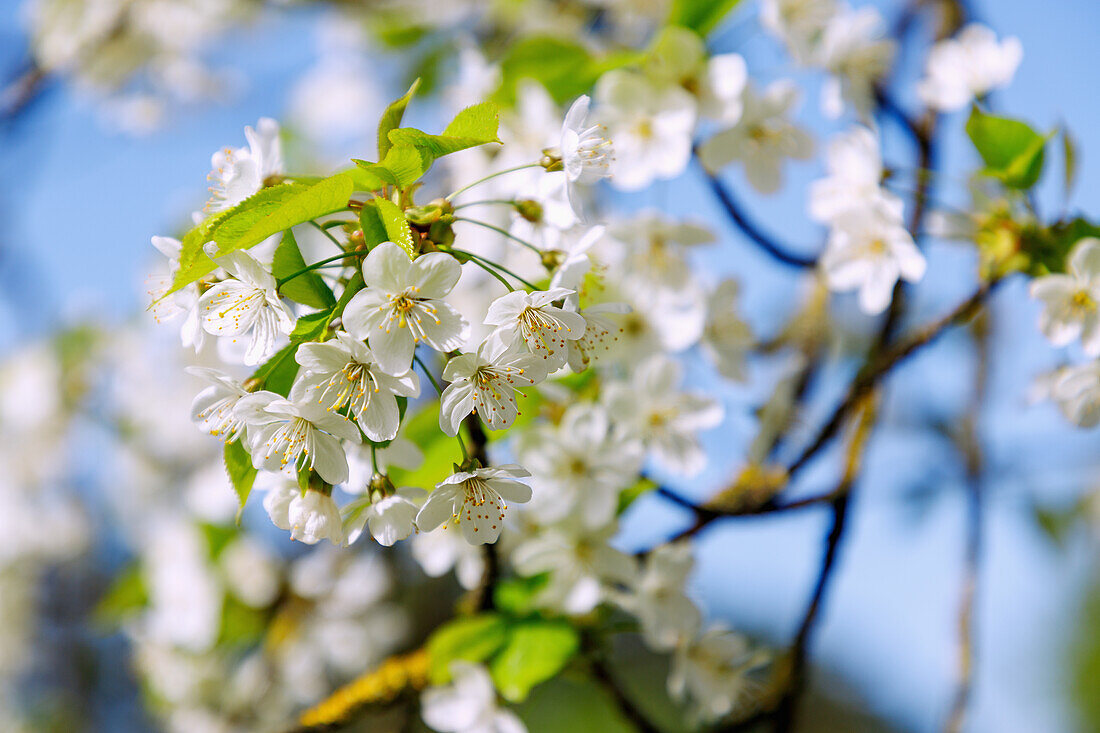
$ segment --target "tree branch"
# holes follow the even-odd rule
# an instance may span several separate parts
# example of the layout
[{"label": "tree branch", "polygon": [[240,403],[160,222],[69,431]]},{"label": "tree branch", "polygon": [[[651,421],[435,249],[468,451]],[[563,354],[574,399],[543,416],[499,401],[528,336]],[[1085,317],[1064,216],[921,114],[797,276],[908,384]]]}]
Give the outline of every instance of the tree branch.
[{"label": "tree branch", "polygon": [[[740,204],[722,181],[699,163],[699,166],[711,189],[735,225],[751,240],[776,261],[792,267],[807,269],[816,267],[817,258],[792,253],[786,245],[778,243],[772,236],[763,232],[760,227],[745,214]],[[695,160],[699,162],[697,154]]]}]

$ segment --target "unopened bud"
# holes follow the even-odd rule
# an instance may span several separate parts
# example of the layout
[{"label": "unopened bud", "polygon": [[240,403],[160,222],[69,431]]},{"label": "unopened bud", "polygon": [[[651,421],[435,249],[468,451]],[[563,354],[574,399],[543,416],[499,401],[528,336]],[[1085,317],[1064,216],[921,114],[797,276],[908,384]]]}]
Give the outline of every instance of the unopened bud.
[{"label": "unopened bud", "polygon": [[538,224],[542,222],[543,214],[543,207],[539,202],[529,199],[516,200],[514,205],[517,212],[526,220],[532,223]]}]

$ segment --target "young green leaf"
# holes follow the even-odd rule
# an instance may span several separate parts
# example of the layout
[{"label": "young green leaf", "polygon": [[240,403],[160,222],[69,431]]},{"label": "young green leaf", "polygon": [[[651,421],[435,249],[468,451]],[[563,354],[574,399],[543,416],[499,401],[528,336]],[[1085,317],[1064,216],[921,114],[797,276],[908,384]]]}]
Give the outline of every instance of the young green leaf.
[{"label": "young green leaf", "polygon": [[259,382],[261,388],[274,392],[284,397],[288,396],[294,380],[297,375],[299,365],[293,357],[300,342],[292,341],[291,343],[277,352],[254,372],[251,378]]},{"label": "young green leaf", "polygon": [[1063,193],[1064,198],[1068,200],[1073,190],[1076,183],[1078,168],[1078,160],[1077,145],[1075,140],[1067,128],[1063,127],[1061,131],[1064,164],[1063,181],[1064,186]]},{"label": "young green leaf", "polygon": [[292,342],[324,340],[328,326],[333,317],[333,307],[325,310],[301,316],[297,321],[290,335]]},{"label": "young green leaf", "polygon": [[389,139],[394,146],[415,148],[425,154],[431,160],[465,149],[489,143],[500,142],[498,135],[498,109],[494,103],[486,102],[466,108],[460,112],[440,135],[429,134],[415,128],[398,128],[389,132]]},{"label": "young green leaf", "polygon": [[505,642],[507,634],[506,622],[498,615],[490,613],[458,618],[440,627],[432,634],[427,643],[427,649],[429,656],[429,674],[433,684],[444,684],[451,679],[450,666],[451,662],[458,660],[477,662],[483,661],[497,651]]},{"label": "young green leaf", "polygon": [[1042,173],[1045,143],[1049,137],[1040,135],[1025,123],[1014,119],[985,114],[975,106],[966,124],[966,131],[986,166],[984,173],[1000,180],[1009,188],[1028,189],[1035,185]]},{"label": "young green leaf", "polygon": [[218,243],[220,253],[251,247],[271,236],[294,226],[347,208],[349,199],[355,189],[354,177],[349,170],[326,178],[291,195],[258,216],[251,217],[248,227],[236,225],[230,218],[215,230],[214,241]]},{"label": "young green leaf", "polygon": [[363,204],[359,218],[366,245],[372,248],[383,242],[388,241],[388,234],[380,216],[378,208],[375,201],[368,201]]},{"label": "young green leaf", "polygon": [[502,84],[497,96],[505,104],[515,101],[519,84],[525,79],[531,79],[542,84],[558,104],[565,104],[588,91],[595,82],[599,72],[594,71],[595,62],[593,56],[585,47],[575,42],[551,36],[533,36],[518,42],[511,47],[501,62]]},{"label": "young green leaf", "polygon": [[576,653],[579,647],[578,632],[567,621],[556,619],[521,621],[511,626],[505,647],[490,663],[490,671],[496,687],[506,699],[515,702],[522,701],[534,686],[555,676]]},{"label": "young green leaf", "polygon": [[374,200],[379,215],[387,234],[387,239],[401,247],[413,260],[418,254],[410,229],[403,212],[398,206],[387,199],[379,197]]},{"label": "young green leaf", "polygon": [[110,586],[96,604],[92,613],[92,618],[95,625],[102,629],[115,629],[127,618],[138,612],[149,603],[148,591],[140,565],[134,563],[116,575]]},{"label": "young green leaf", "polygon": [[[329,308],[335,304],[336,300],[330,289],[315,271],[309,271],[296,276],[282,284],[279,290],[280,294],[294,301],[313,308]],[[271,274],[278,280],[300,273],[307,266],[302,256],[292,231],[288,229],[284,234],[281,241],[274,254]]]},{"label": "young green leaf", "polygon": [[417,78],[404,95],[390,104],[383,114],[379,122],[377,137],[378,153],[380,160],[385,158],[391,146],[388,135],[390,131],[400,126],[406,108],[418,89],[421,80]]},{"label": "young green leaf", "polygon": [[252,488],[257,472],[252,463],[251,458],[239,439],[225,445],[224,454],[224,461],[226,472],[237,495],[239,508],[236,517],[238,523]]},{"label": "young green leaf", "polygon": [[738,5],[740,0],[673,0],[667,25],[679,25],[692,29],[705,36],[711,31]]}]

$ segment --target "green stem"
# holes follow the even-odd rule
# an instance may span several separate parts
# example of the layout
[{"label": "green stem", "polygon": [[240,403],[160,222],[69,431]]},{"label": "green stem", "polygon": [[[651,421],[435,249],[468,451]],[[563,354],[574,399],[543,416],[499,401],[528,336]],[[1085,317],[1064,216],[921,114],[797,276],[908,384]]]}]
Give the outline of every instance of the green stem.
[{"label": "green stem", "polygon": [[494,204],[515,206],[516,200],[486,199],[459,204],[454,206],[453,209],[456,210],[466,207],[481,205],[490,205]]},{"label": "green stem", "polygon": [[308,222],[316,228],[341,250],[344,250],[344,245],[331,234],[326,227],[312,220]]},{"label": "green stem", "polygon": [[[420,357],[414,354],[413,359],[415,363],[419,366],[425,375],[440,395],[442,395],[443,390],[428,368],[426,364],[422,361]],[[461,435],[461,429],[456,435],[463,457],[464,461],[469,459],[468,451]]]},{"label": "green stem", "polygon": [[451,201],[460,194],[482,183],[499,176],[525,169],[536,167],[541,167],[541,164],[536,162],[513,167],[496,172],[482,178],[474,181],[462,187],[445,197],[445,201]]},{"label": "green stem", "polygon": [[504,229],[488,223],[477,220],[461,217],[455,217],[455,221],[461,221],[477,225],[494,231],[530,249],[541,257],[543,253],[538,247],[512,234]]},{"label": "green stem", "polygon": [[[534,284],[518,275],[509,269],[497,263],[468,251],[451,248],[452,252],[468,257],[477,264],[484,266],[487,265],[509,275],[525,286],[533,291],[540,289]],[[509,290],[514,289],[509,286]]]},{"label": "green stem", "polygon": [[295,278],[314,270],[319,269],[329,263],[349,257],[354,257],[366,255],[368,251],[345,252],[319,261],[276,281],[276,291],[280,288],[287,282]]}]

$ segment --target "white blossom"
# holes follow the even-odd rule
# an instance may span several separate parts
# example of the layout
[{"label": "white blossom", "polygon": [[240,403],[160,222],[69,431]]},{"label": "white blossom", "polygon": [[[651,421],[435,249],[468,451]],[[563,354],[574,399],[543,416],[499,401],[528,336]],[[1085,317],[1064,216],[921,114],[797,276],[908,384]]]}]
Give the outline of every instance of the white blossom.
[{"label": "white blossom", "polygon": [[566,409],[559,425],[539,424],[522,433],[516,443],[516,456],[532,474],[533,498],[528,510],[543,523],[556,522],[575,512],[584,526],[592,528],[603,527],[614,519],[619,493],[635,481],[642,462],[641,444],[613,427],[604,407],[592,404],[575,404]]},{"label": "white blossom", "polygon": [[326,538],[336,545],[342,544],[344,540],[342,517],[338,508],[331,496],[309,488],[303,493],[291,499],[287,511],[292,539],[309,544],[314,544]]},{"label": "white blossom", "polygon": [[1050,397],[1055,401],[1065,418],[1075,425],[1082,428],[1090,428],[1100,423],[1100,362],[1093,361],[1085,364],[1063,367],[1054,374],[1049,386]]},{"label": "white blossom", "polygon": [[151,243],[168,260],[166,269],[147,277],[148,293],[152,302],[150,309],[157,323],[173,322],[182,316],[181,339],[184,346],[193,347],[196,351],[201,350],[205,342],[206,334],[202,326],[201,312],[198,307],[199,294],[197,284],[193,283],[167,296],[179,267],[179,258],[183,244],[178,240],[170,237],[152,236]]},{"label": "white blossom", "polygon": [[894,287],[899,278],[915,283],[922,278],[926,269],[926,261],[909,233],[891,211],[884,211],[885,207],[879,206],[844,215],[834,222],[825,252],[821,258],[821,267],[831,290],[843,291],[859,290],[859,307],[870,316],[880,313],[890,304]]},{"label": "white blossom", "polygon": [[622,303],[601,303],[576,311],[585,320],[585,332],[581,338],[567,342],[568,353],[567,362],[570,368],[577,373],[584,371],[593,362],[610,353],[618,341],[623,329],[608,315],[613,314],[621,315],[630,312],[630,307]]},{"label": "white blossom", "polygon": [[250,334],[243,360],[246,365],[257,365],[273,354],[279,334],[290,334],[294,325],[292,314],[277,293],[275,279],[255,258],[242,251],[235,251],[214,258],[218,265],[226,269],[232,277],[212,286],[198,301],[203,327],[209,333],[221,336],[236,336]]},{"label": "white blossom", "polygon": [[1084,352],[1092,357],[1100,356],[1100,270],[1100,239],[1090,237],[1079,240],[1074,246],[1067,259],[1067,273],[1046,275],[1035,279],[1030,286],[1030,295],[1043,303],[1043,309],[1039,321],[1040,330],[1056,346],[1065,346],[1080,337]]},{"label": "white blossom", "polygon": [[821,37],[817,62],[831,74],[822,91],[822,109],[827,116],[837,118],[843,113],[845,103],[850,104],[861,117],[867,118],[872,110],[874,99],[874,86],[889,70],[897,50],[897,43],[887,37],[884,20],[877,9],[867,6],[854,10],[846,6],[828,22]]},{"label": "white blossom", "polygon": [[735,381],[747,381],[746,357],[755,342],[751,328],[740,316],[737,306],[740,288],[736,280],[727,278],[720,282],[708,298],[706,326],[700,343],[722,376]]},{"label": "white blossom", "polygon": [[256,129],[245,127],[245,134],[248,144],[247,148],[223,148],[212,156],[212,171],[209,175],[211,196],[204,209],[211,214],[233,207],[259,191],[270,178],[283,173],[283,165],[279,125],[274,119],[260,118]]},{"label": "white blossom", "polygon": [[393,494],[377,498],[371,497],[364,497],[353,502],[344,508],[344,529],[347,545],[355,543],[365,528],[380,545],[391,546],[397,541],[406,539],[416,530],[415,519],[420,508],[419,504],[427,495],[423,489],[412,487],[400,487]]},{"label": "white blossom", "polygon": [[775,193],[782,185],[782,166],[787,159],[809,159],[813,153],[813,142],[809,135],[789,119],[797,105],[799,97],[796,87],[789,80],[779,80],[769,85],[761,95],[750,84],[744,89],[744,111],[737,125],[713,135],[699,149],[700,160],[709,171],[717,171],[733,161],[742,161],[749,184],[762,193]]},{"label": "white blossom", "polygon": [[337,484],[348,479],[348,466],[341,440],[359,443],[361,438],[353,423],[342,416],[312,401],[294,402],[269,392],[255,392],[238,401],[237,410],[246,427],[247,440],[254,467],[274,471],[293,471],[301,467],[312,468],[326,483]]},{"label": "white blossom", "polygon": [[461,354],[449,360],[443,372],[443,379],[450,382],[441,395],[440,408],[440,427],[448,435],[457,435],[462,419],[475,412],[494,430],[505,428],[511,425],[518,414],[515,394],[524,387],[531,386],[545,379],[547,372],[545,360],[539,356],[508,349],[499,340],[487,339],[475,353]]},{"label": "white blossom", "polygon": [[627,592],[618,596],[619,602],[623,607],[638,618],[644,640],[649,647],[658,651],[669,651],[690,642],[701,628],[702,616],[695,604],[685,595],[684,588],[694,564],[692,549],[687,542],[659,546],[647,554],[641,570]]},{"label": "white blossom", "polygon": [[295,384],[292,397],[304,400],[313,400],[331,411],[338,411],[347,405],[368,439],[383,443],[396,437],[399,425],[399,409],[396,396],[417,397],[420,390],[418,376],[410,369],[395,377],[381,369],[370,349],[363,343],[344,332],[337,332],[336,339],[321,343],[311,342],[300,345],[294,357],[303,370]]},{"label": "white blossom", "polygon": [[566,521],[545,529],[518,544],[510,557],[518,574],[530,576],[548,572],[548,582],[533,599],[536,605],[570,614],[587,614],[608,598],[609,587],[633,582],[636,572],[634,559],[607,544],[618,529],[613,522],[595,529],[576,521]]},{"label": "white blossom", "polygon": [[422,531],[429,531],[445,523],[458,523],[464,538],[471,544],[495,543],[503,527],[507,506],[504,502],[525,503],[531,499],[530,486],[516,480],[530,475],[527,470],[515,463],[496,467],[478,468],[471,471],[459,471],[440,482],[430,494],[417,515],[416,524]]},{"label": "white blossom", "polygon": [[565,364],[568,351],[566,342],[584,337],[585,320],[578,314],[553,305],[554,301],[561,301],[575,292],[565,288],[553,288],[546,291],[529,292],[517,290],[500,297],[490,305],[484,323],[496,327],[491,338],[499,339],[506,348],[520,347],[545,361],[546,371],[551,371]]},{"label": "white blossom", "polygon": [[715,427],[722,422],[724,411],[720,403],[701,394],[680,391],[683,374],[680,364],[658,353],[637,366],[628,382],[611,383],[604,391],[604,400],[613,421],[624,426],[631,435],[637,435],[666,469],[690,476],[698,473],[706,465],[706,455],[697,438],[697,432]]},{"label": "white blossom", "polygon": [[411,539],[411,551],[414,558],[429,577],[441,577],[453,568],[461,586],[469,590],[476,588],[483,578],[485,565],[484,555],[480,547],[470,544],[456,532],[450,531],[444,526],[431,531],[421,531]]},{"label": "white blossom", "polygon": [[858,125],[832,139],[827,146],[826,159],[827,177],[814,182],[810,188],[809,210],[811,218],[823,223],[831,223],[839,217],[877,206],[884,206],[896,212],[896,216],[900,219],[903,204],[897,197],[882,188],[883,169],[879,142],[876,134],[866,127]]},{"label": "white blossom", "polygon": [[510,711],[498,707],[495,688],[488,672],[482,666],[459,660],[451,663],[450,668],[453,681],[449,686],[428,688],[421,696],[421,715],[425,723],[431,728],[442,733],[526,733],[527,729],[517,716]]},{"label": "white blossom", "polygon": [[362,269],[366,287],[349,300],[343,314],[344,329],[354,337],[367,341],[380,367],[389,374],[400,375],[409,370],[416,345],[421,342],[438,351],[447,352],[459,348],[464,342],[468,324],[452,306],[442,300],[454,287],[461,274],[461,266],[452,256],[442,253],[428,253],[411,260],[405,251],[392,242],[384,242],[375,247],[366,257]]},{"label": "white blossom", "polygon": [[980,98],[996,88],[1005,86],[1010,83],[1022,59],[1023,52],[1021,42],[1013,36],[999,42],[993,30],[980,24],[972,23],[966,26],[954,37],[938,42],[929,53],[925,69],[925,76],[917,86],[918,95],[926,104],[940,111],[948,112],[962,109],[975,98]]},{"label": "white blossom", "polygon": [[564,119],[561,131],[560,149],[567,182],[566,187],[567,198],[578,220],[585,220],[583,198],[577,187],[593,185],[599,179],[611,176],[611,165],[614,159],[614,148],[604,125],[586,125],[591,99],[587,96],[580,96],[570,107]]},{"label": "white blossom", "polygon": [[837,3],[833,0],[762,0],[760,10],[760,22],[764,28],[786,44],[790,53],[797,61],[807,62],[815,55],[821,35],[829,22],[837,12]]},{"label": "white blossom", "polygon": [[189,367],[184,371],[211,383],[196,396],[191,407],[191,418],[201,429],[221,439],[227,443],[235,441],[244,426],[244,422],[237,413],[236,408],[238,401],[250,393],[239,382],[220,370],[202,367]]},{"label": "white blossom", "polygon": [[761,652],[753,650],[743,635],[715,626],[691,642],[680,646],[674,653],[668,683],[670,695],[679,700],[689,700],[696,716],[702,721],[714,721],[732,712],[742,697],[753,686],[749,674],[767,663],[768,657]]},{"label": "white blossom", "polygon": [[683,88],[673,86],[657,87],[640,74],[622,70],[615,70],[603,74],[597,83],[595,93],[601,119],[605,122],[615,143],[612,185],[623,190],[632,191],[644,188],[657,179],[668,179],[679,175],[686,167],[691,156],[692,136],[696,119],[695,101]]}]

